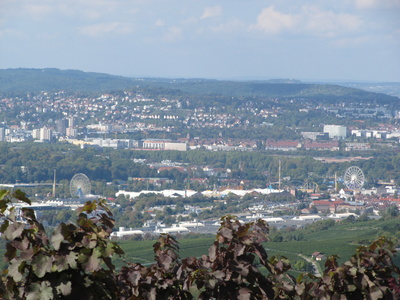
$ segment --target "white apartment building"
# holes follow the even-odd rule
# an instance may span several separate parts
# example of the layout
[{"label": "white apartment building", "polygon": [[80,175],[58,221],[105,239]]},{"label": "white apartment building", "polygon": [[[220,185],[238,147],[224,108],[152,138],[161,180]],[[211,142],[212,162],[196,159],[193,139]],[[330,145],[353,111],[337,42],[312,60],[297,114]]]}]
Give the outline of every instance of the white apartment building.
[{"label": "white apartment building", "polygon": [[44,127],[40,129],[40,135],[39,139],[42,141],[49,141],[51,140],[53,131],[50,129],[46,127]]}]

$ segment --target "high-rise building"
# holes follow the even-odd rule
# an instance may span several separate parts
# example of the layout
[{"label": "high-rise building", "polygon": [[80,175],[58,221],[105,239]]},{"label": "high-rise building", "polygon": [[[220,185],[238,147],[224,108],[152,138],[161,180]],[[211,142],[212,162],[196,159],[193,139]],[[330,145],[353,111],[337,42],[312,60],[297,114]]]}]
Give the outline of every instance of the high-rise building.
[{"label": "high-rise building", "polygon": [[68,127],[72,128],[76,127],[76,117],[72,116],[73,117],[69,117],[68,120]]},{"label": "high-rise building", "polygon": [[68,120],[64,119],[58,119],[60,120],[56,120],[56,124],[57,132],[62,136],[66,135],[66,129],[68,125]]},{"label": "high-rise building", "polygon": [[40,129],[33,129],[32,131],[32,135],[33,139],[40,139]]},{"label": "high-rise building", "polygon": [[40,129],[40,140],[43,141],[50,141],[52,137],[52,130],[46,127],[44,127]]},{"label": "high-rise building", "polygon": [[0,141],[5,141],[5,128],[4,127],[0,127]]}]

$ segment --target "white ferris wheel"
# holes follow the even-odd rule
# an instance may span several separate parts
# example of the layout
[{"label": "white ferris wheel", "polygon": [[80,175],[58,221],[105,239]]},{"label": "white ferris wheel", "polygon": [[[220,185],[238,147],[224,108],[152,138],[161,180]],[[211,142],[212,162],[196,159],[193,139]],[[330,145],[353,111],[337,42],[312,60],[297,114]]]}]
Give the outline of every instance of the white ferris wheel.
[{"label": "white ferris wheel", "polygon": [[363,172],[359,167],[355,166],[351,166],[345,171],[344,178],[344,183],[347,188],[351,190],[358,190],[362,188],[364,184],[365,177]]},{"label": "white ferris wheel", "polygon": [[86,175],[82,173],[79,173],[74,175],[70,182],[70,192],[72,197],[74,197],[83,198],[91,193],[91,184],[89,179]]}]

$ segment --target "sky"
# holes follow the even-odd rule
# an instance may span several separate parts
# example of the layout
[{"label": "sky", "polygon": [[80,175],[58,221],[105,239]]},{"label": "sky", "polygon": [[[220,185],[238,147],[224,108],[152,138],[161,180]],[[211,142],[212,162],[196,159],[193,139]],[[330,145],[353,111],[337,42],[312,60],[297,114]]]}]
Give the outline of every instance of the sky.
[{"label": "sky", "polygon": [[306,81],[347,81],[400,82],[400,0],[247,0],[62,0],[0,0],[0,69],[15,68],[48,68],[73,69],[134,77],[203,78],[224,79],[264,79],[291,78]]}]

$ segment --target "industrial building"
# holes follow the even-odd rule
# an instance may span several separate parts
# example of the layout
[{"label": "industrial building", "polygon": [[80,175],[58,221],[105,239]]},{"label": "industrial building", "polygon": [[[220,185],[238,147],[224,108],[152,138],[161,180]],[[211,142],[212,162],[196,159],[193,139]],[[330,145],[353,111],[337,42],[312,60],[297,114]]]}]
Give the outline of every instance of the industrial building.
[{"label": "industrial building", "polygon": [[324,132],[328,133],[330,139],[345,139],[347,136],[347,128],[346,126],[336,125],[324,125],[323,133]]}]

